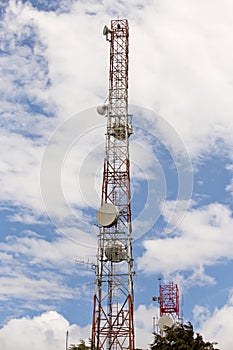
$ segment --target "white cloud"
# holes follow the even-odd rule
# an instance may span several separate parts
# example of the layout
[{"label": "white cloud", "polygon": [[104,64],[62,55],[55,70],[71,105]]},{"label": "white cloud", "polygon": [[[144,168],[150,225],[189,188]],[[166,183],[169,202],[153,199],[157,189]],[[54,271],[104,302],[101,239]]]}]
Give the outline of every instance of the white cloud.
[{"label": "white cloud", "polygon": [[[60,314],[54,311],[48,311],[32,318],[26,317],[9,320],[0,331],[0,344],[7,350],[15,349],[16,345],[18,350],[30,350],[32,346],[36,350],[41,350],[41,348],[55,350],[64,349],[67,329],[69,334],[69,344],[79,343],[82,338],[88,343],[91,333],[91,325],[81,326],[73,324],[72,325]],[[146,349],[153,339],[152,333],[153,329],[153,320],[158,314],[158,308],[151,305],[150,306],[140,305],[135,312],[135,318],[136,322],[135,326],[136,330],[136,340],[135,344],[137,347]]]},{"label": "white cloud", "polygon": [[[85,260],[86,259],[92,259],[95,264],[95,255],[96,251],[95,244],[95,239],[88,237],[86,244],[84,244],[85,240],[79,244],[79,238],[78,234],[83,237],[85,237],[85,233],[71,227],[66,230],[67,236],[59,235],[53,238],[53,240],[47,240],[38,234],[31,231],[26,231],[21,237],[13,236],[6,236],[5,242],[0,242],[0,250],[5,257],[2,261],[3,264],[6,258],[6,264],[10,258],[18,259],[28,261],[28,268],[33,265],[52,269],[55,268],[59,268],[62,273],[71,274],[78,273],[78,270],[74,263],[77,258]],[[15,263],[12,259],[12,268]],[[92,242],[93,246],[90,245]]]},{"label": "white cloud", "polygon": [[232,5],[228,0],[223,3],[218,1],[211,7],[211,1],[200,5],[193,1],[187,3],[182,0],[177,2],[175,7],[172,1],[168,0],[158,4],[154,3],[145,8],[139,22],[138,18],[131,22],[131,69],[130,73],[131,81],[131,101],[158,109],[163,116],[176,128],[192,156],[197,156],[201,153],[206,153],[213,147],[217,138],[223,138],[226,144],[232,144],[231,135],[233,126],[231,117],[232,103],[232,76],[230,72],[233,51],[229,44],[232,40],[232,22],[229,16],[229,11],[232,11]]},{"label": "white cloud", "polygon": [[[16,276],[12,275],[12,277],[0,277],[1,284],[0,291],[1,296],[1,300],[9,300],[13,298],[24,299],[24,300],[29,299],[30,301],[34,300],[38,301],[49,300],[57,300],[60,298],[64,299],[72,297],[71,293],[70,295],[71,290],[60,283],[58,279],[56,281],[55,279],[49,280],[49,274],[47,274],[47,279],[42,278],[38,279],[29,278],[25,276],[20,275]],[[76,294],[73,290],[73,296]]]},{"label": "white cloud", "polygon": [[194,310],[193,308],[194,321],[198,323],[203,323],[207,321],[210,318],[211,314],[208,308],[200,305],[195,305]]},{"label": "white cloud", "polygon": [[230,183],[227,185],[225,189],[227,190],[225,191],[229,191],[231,194],[232,196],[233,194],[233,179],[231,179]]},{"label": "white cloud", "polygon": [[[232,331],[233,323],[232,319],[233,305],[233,300],[232,295],[229,298],[228,303],[220,308],[215,308],[215,309],[212,315],[204,309],[201,313],[201,318],[199,316],[198,320],[201,324],[198,332],[203,335],[206,340],[216,341],[218,344],[216,346],[222,350],[227,350],[231,349],[232,345]],[[203,319],[202,315],[208,313],[208,317],[204,315]]]},{"label": "white cloud", "polygon": [[136,334],[135,339],[136,337],[135,346],[138,348],[144,349],[149,347],[149,344],[153,343],[153,338],[152,334],[153,330],[153,318],[156,322],[159,312],[158,308],[157,308],[152,305],[147,306],[145,305],[139,305],[139,306],[135,311],[135,330]]},{"label": "white cloud", "polygon": [[182,270],[194,271],[194,274],[189,282],[195,283],[198,281],[206,281],[213,283],[212,279],[206,279],[203,267],[212,265],[222,261],[233,258],[231,246],[233,242],[232,227],[233,222],[230,209],[228,207],[218,203],[214,203],[207,206],[191,210],[187,213],[176,232],[171,235],[162,238],[144,241],[145,253],[137,260],[138,268],[148,273],[158,271],[167,275]]},{"label": "white cloud", "polygon": [[82,339],[88,339],[90,336],[90,326],[82,327],[75,325],[70,325],[68,321],[61,315],[54,311],[49,311],[33,318],[25,317],[18,319],[11,319],[0,331],[0,345],[6,350],[12,350],[16,348],[20,350],[28,350],[32,349],[39,350],[43,349],[62,350],[65,348],[66,335],[67,329],[69,333],[69,344],[74,343],[78,343]]},{"label": "white cloud", "polygon": [[32,210],[25,208],[21,208],[18,212],[11,215],[8,215],[8,218],[10,222],[18,222],[26,224],[43,224],[42,220],[38,220],[40,219],[34,214]]},{"label": "white cloud", "polygon": [[[67,300],[79,300],[84,297],[91,300],[92,286],[94,279],[94,271],[92,267],[96,262],[95,255],[96,251],[87,246],[80,245],[64,236],[59,236],[55,239],[48,241],[44,239],[34,232],[27,231],[24,236],[19,237],[13,236],[7,237],[5,242],[0,242],[1,271],[0,284],[0,299],[4,304],[4,313],[12,315],[21,315],[26,310],[47,310],[49,306],[57,307],[59,301],[59,305]],[[78,283],[73,287],[73,279],[78,277],[83,279],[82,284]],[[74,259],[77,259],[83,263],[76,263]]]},{"label": "white cloud", "polygon": [[9,132],[2,132],[0,144],[1,150],[1,186],[0,193],[1,201],[7,203],[11,202],[12,204],[27,207],[39,214],[44,212],[43,206],[40,197],[40,193],[39,174],[38,170],[43,150],[41,146],[40,142],[31,140],[30,138],[26,138],[20,135],[8,133]]},{"label": "white cloud", "polygon": [[233,164],[227,164],[226,167],[227,170],[231,172],[233,172]]}]

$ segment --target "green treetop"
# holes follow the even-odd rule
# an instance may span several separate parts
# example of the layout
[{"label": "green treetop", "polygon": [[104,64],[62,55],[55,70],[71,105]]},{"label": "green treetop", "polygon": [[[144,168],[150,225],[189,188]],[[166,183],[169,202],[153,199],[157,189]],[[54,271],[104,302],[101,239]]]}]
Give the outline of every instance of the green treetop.
[{"label": "green treetop", "polygon": [[172,327],[165,327],[165,337],[159,334],[155,334],[154,342],[151,346],[151,350],[158,350],[156,349],[163,350],[221,350],[213,346],[217,343],[205,342],[202,336],[198,332],[195,336],[192,324],[190,323],[186,324],[173,325]]}]

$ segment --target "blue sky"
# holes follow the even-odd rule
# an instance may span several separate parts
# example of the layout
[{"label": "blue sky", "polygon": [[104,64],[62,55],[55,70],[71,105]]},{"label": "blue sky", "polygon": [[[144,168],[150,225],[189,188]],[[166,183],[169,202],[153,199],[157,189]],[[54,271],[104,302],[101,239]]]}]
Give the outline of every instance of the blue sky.
[{"label": "blue sky", "polygon": [[130,144],[133,228],[134,239],[133,248],[136,273],[135,292],[136,346],[146,349],[152,338],[152,319],[158,315],[158,305],[152,302],[152,297],[158,293],[158,276],[162,276],[164,282],[173,281],[178,284],[184,299],[183,311],[184,319],[193,323],[196,331],[201,332],[206,340],[217,341],[221,350],[230,350],[232,342],[233,281],[231,272],[233,267],[232,198],[233,193],[232,136],[233,131],[232,110],[233,76],[232,2],[228,0],[220,1],[150,0],[131,3],[126,1],[78,1],[73,0],[53,1],[0,1],[1,30],[0,43],[0,66],[1,74],[0,91],[1,105],[0,212],[1,224],[0,247],[1,269],[0,280],[0,346],[6,350],[19,349],[64,349],[65,335],[68,329],[71,343],[90,337],[94,274],[91,265],[95,261],[97,233],[95,214],[100,202],[102,169],[104,150],[105,119],[96,113],[96,107],[107,99],[109,47],[102,35],[103,26],[118,16],[129,19],[130,32],[129,97],[134,129]]}]

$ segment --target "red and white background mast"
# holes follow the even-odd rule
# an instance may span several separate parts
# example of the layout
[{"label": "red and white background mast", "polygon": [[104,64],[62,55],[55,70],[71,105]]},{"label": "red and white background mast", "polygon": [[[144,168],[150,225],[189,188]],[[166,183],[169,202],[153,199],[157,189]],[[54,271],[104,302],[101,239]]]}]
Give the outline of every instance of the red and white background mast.
[{"label": "red and white background mast", "polygon": [[123,349],[134,350],[134,306],[133,279],[132,234],[130,200],[130,171],[129,148],[129,138],[132,133],[131,121],[128,112],[128,41],[129,33],[128,22],[125,18],[111,21],[110,29],[105,25],[103,33],[110,44],[109,94],[107,104],[97,108],[99,114],[105,115],[107,120],[104,167],[103,175],[101,205],[97,215],[99,226],[98,246],[95,285],[92,330],[92,349]]},{"label": "red and white background mast", "polygon": [[158,326],[161,334],[164,330],[166,326],[170,327],[175,324],[179,322],[179,290],[178,285],[172,282],[170,282],[166,284],[162,284],[160,278],[159,280],[159,297],[152,297],[153,301],[158,301],[159,303],[160,315],[158,322]]},{"label": "red and white background mast", "polygon": [[159,300],[160,306],[160,317],[165,316],[163,315],[168,315],[172,317],[174,321],[178,321],[179,319],[179,292],[178,285],[173,283],[174,282],[170,282],[167,284],[161,284],[161,282],[159,286],[160,294]]}]

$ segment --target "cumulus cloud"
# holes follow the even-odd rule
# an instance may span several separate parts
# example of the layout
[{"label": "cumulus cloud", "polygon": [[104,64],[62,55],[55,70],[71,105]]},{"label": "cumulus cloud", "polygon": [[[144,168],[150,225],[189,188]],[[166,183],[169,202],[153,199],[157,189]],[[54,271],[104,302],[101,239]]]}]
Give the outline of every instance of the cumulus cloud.
[{"label": "cumulus cloud", "polygon": [[[192,271],[199,270],[199,273],[195,273],[196,275],[195,281],[200,280],[204,272],[201,267],[213,265],[224,260],[233,258],[231,246],[233,241],[232,228],[233,223],[231,210],[226,206],[218,203],[214,203],[204,207],[192,209],[187,213],[176,232],[172,235],[157,239],[149,240],[145,240],[144,245],[145,251],[141,257],[137,260],[138,264],[138,268],[147,273],[158,271],[162,272],[166,275],[182,270],[187,270]],[[222,234],[224,231],[224,240]]]},{"label": "cumulus cloud", "polygon": [[157,319],[159,312],[158,308],[154,307],[153,305],[149,305],[147,306],[142,304],[142,305],[137,306],[139,307],[135,310],[135,317],[136,323],[135,321],[136,333],[136,347],[144,349],[149,347],[149,343],[150,345],[153,341],[153,337],[152,334],[154,330],[153,325],[154,321],[157,321]]},{"label": "cumulus cloud", "polygon": [[[90,324],[82,327],[75,324],[70,324],[68,320],[63,316],[55,311],[48,311],[32,318],[26,317],[12,319],[6,323],[0,331],[0,344],[3,346],[5,350],[13,350],[17,345],[17,349],[22,350],[30,350],[32,347],[36,350],[41,350],[41,348],[55,350],[63,350],[65,346],[66,334],[68,330],[68,344],[78,344],[82,338],[88,344],[90,338],[91,326]],[[150,304],[149,306],[141,305],[135,310],[136,324],[136,346],[140,348],[147,348],[151,344],[153,339],[152,335],[153,327],[153,318],[158,315],[158,309]]]},{"label": "cumulus cloud", "polygon": [[[229,350],[232,345],[232,335],[231,331],[233,323],[232,324],[233,301],[232,294],[231,292],[228,302],[223,306],[219,308],[215,308],[215,309],[211,315],[209,311],[207,311],[208,317],[206,317],[206,310],[200,310],[200,314],[198,312],[198,319],[200,326],[198,331],[203,334],[206,340],[216,341],[218,343],[218,347],[223,350]],[[201,315],[201,319],[199,316]]]},{"label": "cumulus cloud", "polygon": [[232,144],[230,135],[233,127],[230,111],[232,110],[232,77],[229,78],[232,50],[228,48],[228,43],[232,41],[230,35],[232,28],[232,23],[227,13],[232,7],[229,1],[217,2],[210,12],[207,3],[200,6],[193,2],[179,1],[174,8],[171,1],[167,0],[162,3],[146,7],[143,12],[143,18],[137,19],[131,23],[132,36],[131,77],[132,100],[137,99],[137,103],[145,103],[153,108],[157,108],[176,129],[184,141],[190,153],[195,157],[212,149],[216,141],[220,137],[228,144]]},{"label": "cumulus cloud", "polygon": [[6,350],[12,350],[16,348],[20,350],[29,350],[32,348],[36,350],[41,350],[41,348],[55,350],[62,350],[65,348],[66,338],[66,332],[69,331],[69,343],[79,343],[81,339],[87,340],[90,336],[90,326],[83,327],[83,328],[76,325],[69,324],[68,320],[58,313],[54,311],[49,311],[33,318],[25,317],[18,319],[11,319],[0,331],[0,345]]}]

